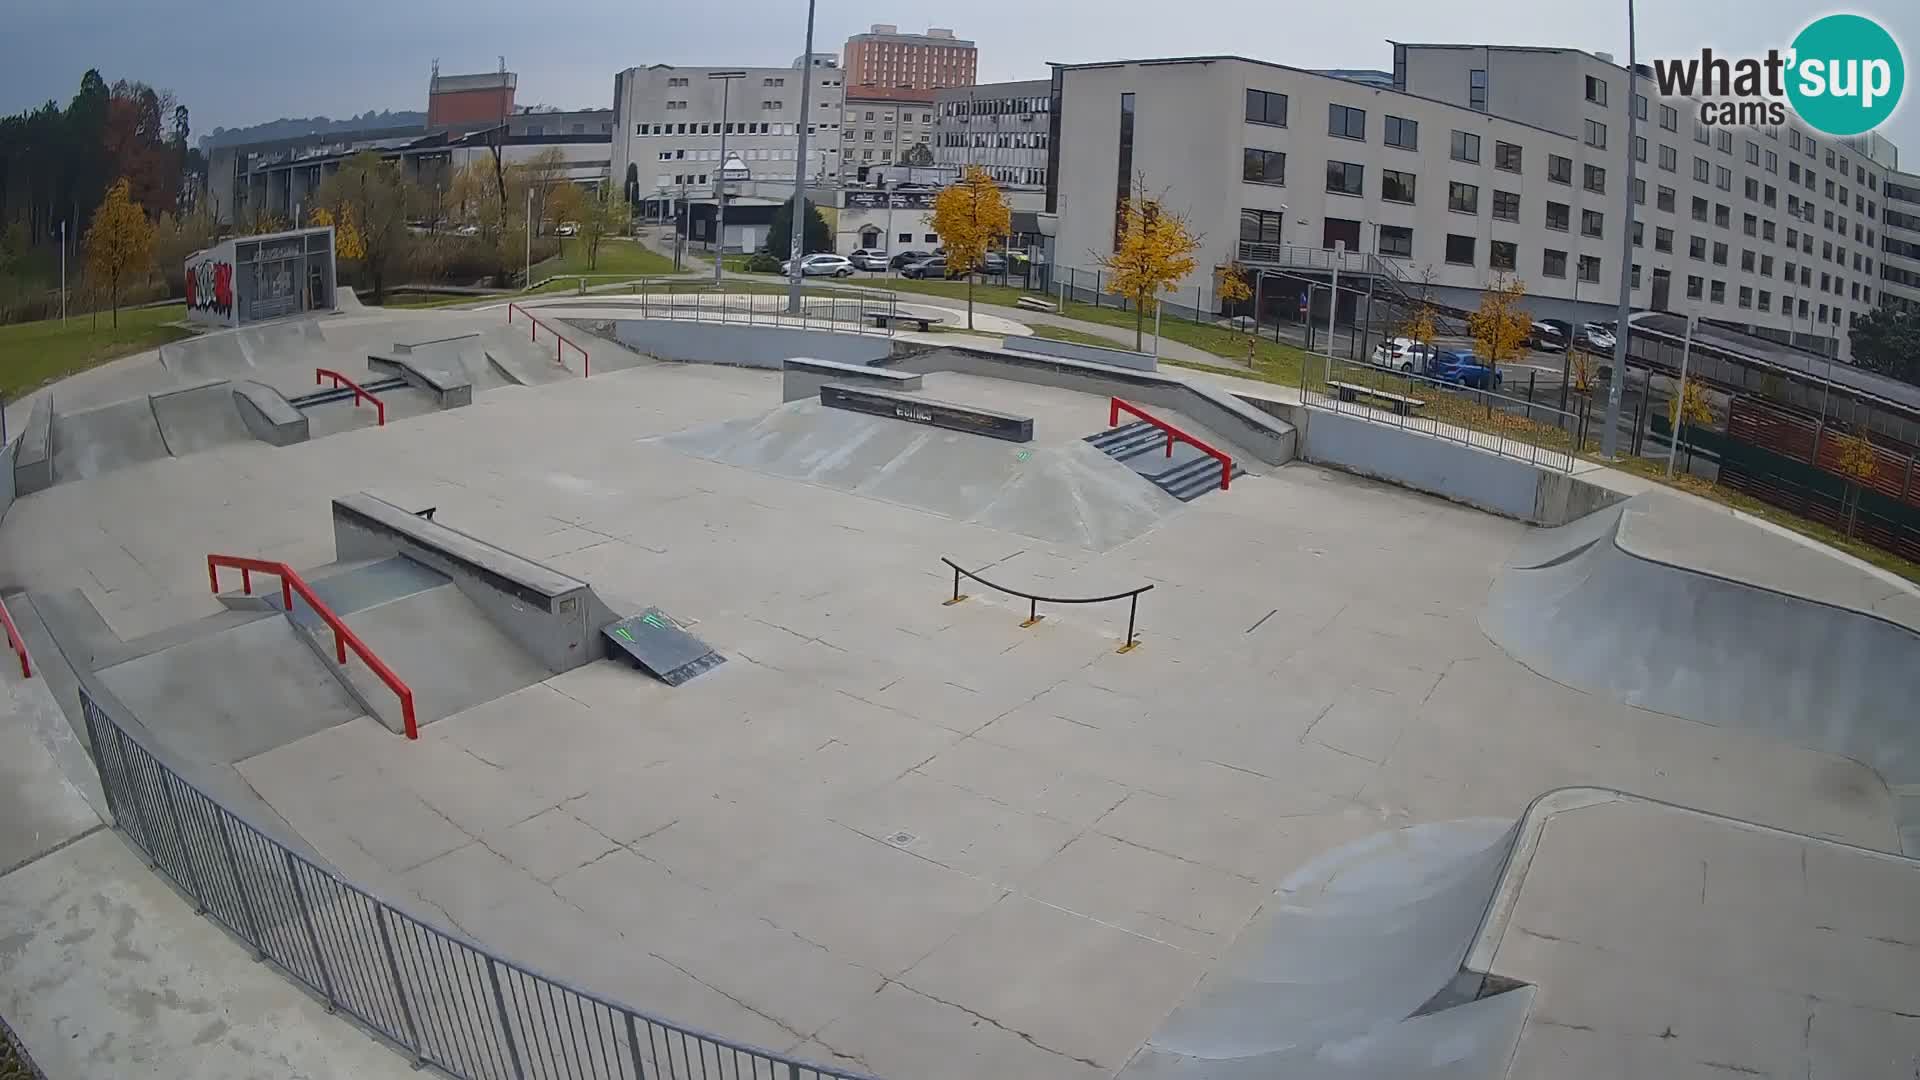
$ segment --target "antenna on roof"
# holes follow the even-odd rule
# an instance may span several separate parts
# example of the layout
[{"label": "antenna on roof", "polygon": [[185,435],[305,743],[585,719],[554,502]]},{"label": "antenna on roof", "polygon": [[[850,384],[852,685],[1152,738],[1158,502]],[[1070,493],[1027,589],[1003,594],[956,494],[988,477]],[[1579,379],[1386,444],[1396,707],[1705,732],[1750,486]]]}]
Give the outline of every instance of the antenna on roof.
[{"label": "antenna on roof", "polygon": [[504,74],[506,70],[505,66],[504,55],[499,55],[498,60],[499,64],[498,69],[499,73]]}]

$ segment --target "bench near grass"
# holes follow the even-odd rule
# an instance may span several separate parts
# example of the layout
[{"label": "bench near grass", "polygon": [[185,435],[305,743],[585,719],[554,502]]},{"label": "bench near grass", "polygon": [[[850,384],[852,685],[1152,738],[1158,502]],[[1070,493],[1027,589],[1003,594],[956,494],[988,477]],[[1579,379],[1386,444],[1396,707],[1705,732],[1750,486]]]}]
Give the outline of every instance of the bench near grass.
[{"label": "bench near grass", "polygon": [[1055,313],[1059,310],[1056,304],[1033,296],[1023,295],[1016,299],[1016,305],[1021,308],[1048,313]]},{"label": "bench near grass", "polygon": [[877,328],[886,329],[889,325],[901,323],[913,324],[922,332],[930,332],[933,324],[943,321],[940,317],[923,316],[905,313],[869,312],[865,315]]},{"label": "bench near grass", "polygon": [[1424,407],[1426,401],[1362,385],[1339,381],[1330,381],[1326,384],[1335,390],[1339,399],[1344,402],[1353,402],[1362,396],[1390,403],[1394,412],[1400,415],[1408,415],[1413,411]]}]

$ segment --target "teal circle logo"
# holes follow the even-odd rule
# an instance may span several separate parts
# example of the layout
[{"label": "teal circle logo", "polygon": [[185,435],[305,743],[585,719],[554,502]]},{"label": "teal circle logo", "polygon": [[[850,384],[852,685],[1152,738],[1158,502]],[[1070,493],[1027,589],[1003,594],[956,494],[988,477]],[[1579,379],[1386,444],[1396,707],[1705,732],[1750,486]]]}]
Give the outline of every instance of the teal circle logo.
[{"label": "teal circle logo", "polygon": [[1809,125],[1830,135],[1849,136],[1869,131],[1885,122],[1896,108],[1904,87],[1904,64],[1899,46],[1884,28],[1869,18],[1852,14],[1836,14],[1820,18],[1803,29],[1792,43],[1793,59],[1787,78],[1787,95],[1797,114]]}]

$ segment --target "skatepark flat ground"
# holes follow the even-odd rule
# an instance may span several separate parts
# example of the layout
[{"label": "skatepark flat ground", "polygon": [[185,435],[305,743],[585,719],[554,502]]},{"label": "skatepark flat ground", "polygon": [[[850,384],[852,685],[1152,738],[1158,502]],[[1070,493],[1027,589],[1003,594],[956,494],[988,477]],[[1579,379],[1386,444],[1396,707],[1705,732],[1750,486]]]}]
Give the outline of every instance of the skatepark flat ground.
[{"label": "skatepark flat ground", "polygon": [[[1895,847],[1890,794],[1875,773],[1850,759],[1633,708],[1542,679],[1489,643],[1475,619],[1523,525],[1304,463],[1264,471],[1177,509],[1144,534],[1101,553],[680,454],[652,437],[776,408],[778,372],[674,364],[477,396],[474,406],[281,449],[241,443],[67,483],[16,503],[0,529],[0,583],[83,588],[123,638],[220,610],[206,591],[205,554],[214,550],[314,566],[334,559],[328,499],[358,490],[438,510],[437,520],[685,621],[730,661],[676,689],[608,661],[579,668],[438,721],[411,745],[364,717],[238,763],[259,795],[348,877],[540,970],[723,1036],[900,1078],[1111,1076],[1222,955],[1292,869],[1329,848],[1387,828],[1471,816],[1517,817],[1543,790],[1601,785],[1869,848]],[[968,585],[966,602],[944,607],[952,582],[941,555],[1023,589],[1073,596],[1155,584],[1140,604],[1141,648],[1120,656],[1124,608],[1058,609],[1025,630],[1026,604]],[[931,377],[926,392],[1091,428],[1043,438],[1079,437],[1105,426],[1101,398]],[[1650,879],[1635,855],[1667,830],[1655,820],[1614,825],[1605,866],[1626,883]],[[1683,961],[1653,954],[1639,976],[1659,978]]]}]

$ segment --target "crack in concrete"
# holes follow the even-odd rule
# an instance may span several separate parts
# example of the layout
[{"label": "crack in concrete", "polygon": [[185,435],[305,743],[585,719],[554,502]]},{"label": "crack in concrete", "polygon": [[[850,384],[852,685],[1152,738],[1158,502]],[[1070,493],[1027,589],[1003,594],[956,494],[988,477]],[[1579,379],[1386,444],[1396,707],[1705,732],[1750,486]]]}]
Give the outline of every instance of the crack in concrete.
[{"label": "crack in concrete", "polygon": [[736,996],[710,983],[673,961],[655,952],[648,951],[648,955],[675,969],[684,975],[743,1009],[770,1022],[802,1043],[809,1038],[807,1034],[796,1029],[779,1018],[753,1006]]},{"label": "crack in concrete", "polygon": [[1251,884],[1260,885],[1260,881],[1247,875],[1161,849],[1101,830],[1099,834],[1114,841],[1174,860],[1189,865],[1222,873]]},{"label": "crack in concrete", "polygon": [[1098,1061],[1049,1046],[1041,1042],[1032,1034],[1010,1026],[990,1016],[953,1001],[941,998],[903,982],[898,982],[904,989],[935,1002],[960,1011],[1004,1032],[1015,1036],[1043,1052],[1098,1069],[1106,1069]]}]

